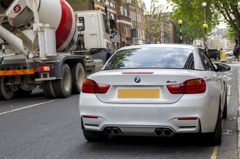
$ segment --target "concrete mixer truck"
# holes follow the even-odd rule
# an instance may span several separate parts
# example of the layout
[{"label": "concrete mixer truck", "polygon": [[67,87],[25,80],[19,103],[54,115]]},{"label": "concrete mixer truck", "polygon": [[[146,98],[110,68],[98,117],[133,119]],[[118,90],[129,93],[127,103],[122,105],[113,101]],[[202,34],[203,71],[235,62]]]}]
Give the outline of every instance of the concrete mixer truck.
[{"label": "concrete mixer truck", "polygon": [[101,70],[104,64],[111,54],[112,44],[110,38],[114,36],[115,32],[113,29],[115,24],[114,20],[109,20],[105,13],[96,10],[88,11],[82,11],[74,12],[68,3],[64,0],[0,0],[0,98],[8,100],[18,96],[29,96],[34,88],[38,86],[43,89],[44,95],[49,98],[66,98],[73,94],[80,93],[82,84],[87,75]]}]

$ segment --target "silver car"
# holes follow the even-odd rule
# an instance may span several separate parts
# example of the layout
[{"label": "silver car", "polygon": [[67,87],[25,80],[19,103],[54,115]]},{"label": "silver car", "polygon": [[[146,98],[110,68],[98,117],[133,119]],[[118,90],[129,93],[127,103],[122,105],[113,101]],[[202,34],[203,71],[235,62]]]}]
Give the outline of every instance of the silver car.
[{"label": "silver car", "polygon": [[106,140],[110,134],[125,135],[172,136],[177,133],[209,133],[214,144],[221,144],[222,132],[222,128],[221,119],[227,117],[227,107],[226,103],[227,91],[227,84],[218,72],[229,71],[230,67],[224,64],[216,64],[215,67],[202,50],[192,45],[162,45],[142,45],[126,47],[119,49],[107,62],[101,71],[89,76],[83,84],[79,104],[82,127],[85,138],[89,141],[97,141]]},{"label": "silver car", "polygon": [[226,52],[226,56],[229,57],[229,56],[233,56],[233,50],[232,50],[228,52]]}]

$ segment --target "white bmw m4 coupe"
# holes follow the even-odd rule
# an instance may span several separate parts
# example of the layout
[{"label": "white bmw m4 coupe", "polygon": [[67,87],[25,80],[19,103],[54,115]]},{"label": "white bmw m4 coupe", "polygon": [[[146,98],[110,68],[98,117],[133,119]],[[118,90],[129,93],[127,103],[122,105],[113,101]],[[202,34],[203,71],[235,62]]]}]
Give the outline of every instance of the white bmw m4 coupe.
[{"label": "white bmw m4 coupe", "polygon": [[100,141],[108,139],[110,134],[121,135],[167,136],[171,137],[176,133],[208,133],[213,143],[217,145],[221,144],[222,132],[222,128],[221,119],[227,117],[227,84],[218,72],[230,71],[230,66],[223,64],[213,64],[201,49],[191,45],[175,45],[154,44],[150,45],[138,45],[126,47],[120,49],[112,55],[100,72],[95,73],[89,76],[82,85],[82,90],[79,103],[82,128],[86,140],[91,141]]}]

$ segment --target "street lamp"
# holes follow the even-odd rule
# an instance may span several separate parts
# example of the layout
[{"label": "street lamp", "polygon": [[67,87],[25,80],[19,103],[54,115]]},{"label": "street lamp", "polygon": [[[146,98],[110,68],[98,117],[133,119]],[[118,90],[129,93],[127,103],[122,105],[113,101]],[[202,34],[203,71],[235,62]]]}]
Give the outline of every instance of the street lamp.
[{"label": "street lamp", "polygon": [[182,31],[181,26],[183,22],[181,21],[183,20],[178,20],[178,24],[180,25],[180,42],[182,45]]},{"label": "street lamp", "polygon": [[[203,2],[202,5],[204,8],[204,25],[206,24],[207,26],[206,21],[206,9],[205,9],[207,5],[207,3],[205,2]],[[208,25],[206,29],[204,26],[205,29],[205,45],[207,45],[207,39],[206,30],[208,27]]]},{"label": "street lamp", "polygon": [[207,33],[208,25],[207,24],[203,24],[203,28],[205,28],[205,42],[206,40],[205,46],[207,43]]}]

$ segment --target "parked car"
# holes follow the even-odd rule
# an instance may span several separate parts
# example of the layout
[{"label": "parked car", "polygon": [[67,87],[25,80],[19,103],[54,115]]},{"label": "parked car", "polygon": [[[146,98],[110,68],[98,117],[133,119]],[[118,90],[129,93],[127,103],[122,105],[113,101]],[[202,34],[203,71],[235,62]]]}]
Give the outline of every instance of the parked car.
[{"label": "parked car", "polygon": [[219,59],[220,61],[220,51],[219,51],[216,49],[208,49],[208,57],[210,58],[214,58],[215,60]]},{"label": "parked car", "polygon": [[229,56],[233,56],[233,50],[232,50],[228,52],[226,52],[226,56],[229,57]]},{"label": "parked car", "polygon": [[229,71],[230,67],[224,64],[217,64],[214,66],[204,52],[196,46],[188,45],[179,45],[154,44],[150,45],[142,45],[125,47],[120,49],[112,55],[105,65],[102,70],[89,76],[83,84],[79,102],[81,126],[85,139],[89,141],[98,141],[107,140],[110,135],[142,135],[170,137],[177,133],[207,133],[210,137],[211,142],[217,145],[221,144],[222,134],[222,128],[221,119],[227,119],[227,83],[218,72]]}]

